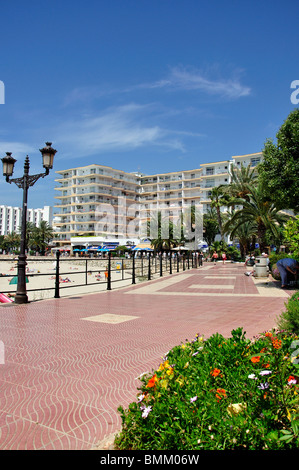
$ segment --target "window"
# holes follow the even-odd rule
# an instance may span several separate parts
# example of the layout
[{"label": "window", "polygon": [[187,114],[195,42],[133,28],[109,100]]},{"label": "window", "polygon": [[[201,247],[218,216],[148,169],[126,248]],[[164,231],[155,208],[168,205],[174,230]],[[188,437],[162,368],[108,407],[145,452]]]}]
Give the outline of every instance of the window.
[{"label": "window", "polygon": [[258,157],[255,157],[251,158],[251,166],[255,166],[259,164],[260,162],[260,158]]},{"label": "window", "polygon": [[211,180],[207,180],[206,183],[205,187],[214,187],[215,185],[215,180],[213,179],[209,179]]},{"label": "window", "polygon": [[214,168],[212,167],[207,167],[206,170],[206,175],[213,175],[214,173]]}]

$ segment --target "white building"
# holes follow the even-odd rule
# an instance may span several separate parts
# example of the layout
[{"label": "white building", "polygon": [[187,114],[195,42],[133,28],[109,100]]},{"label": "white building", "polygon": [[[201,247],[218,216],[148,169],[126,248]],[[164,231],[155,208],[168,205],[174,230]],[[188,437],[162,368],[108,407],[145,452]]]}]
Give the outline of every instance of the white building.
[{"label": "white building", "polygon": [[[6,235],[9,233],[14,232],[19,233],[22,221],[22,209],[18,207],[14,207],[10,206],[0,205],[0,235]],[[27,221],[32,223],[37,227],[41,221],[45,220],[51,227],[53,223],[53,208],[50,206],[45,206],[42,210],[41,208],[35,209],[27,209]]]},{"label": "white building", "polygon": [[95,164],[58,171],[60,178],[55,181],[59,184],[55,189],[59,194],[54,198],[60,201],[55,207],[60,211],[54,216],[54,228],[56,232],[58,242],[74,246],[82,244],[89,245],[112,243],[123,245],[128,242],[137,243],[149,217],[160,212],[162,216],[167,215],[174,222],[192,207],[198,207],[201,213],[206,213],[210,206],[211,189],[222,184],[229,184],[231,180],[230,171],[232,164],[239,168],[241,164],[255,166],[262,160],[262,153],[235,156],[228,160],[203,164],[197,169],[150,175],[135,173],[129,173],[106,166]]},{"label": "white building", "polygon": [[[262,152],[244,155],[234,156],[229,160],[222,161],[211,163],[201,164],[200,166],[202,170],[201,179],[201,202],[203,205],[203,213],[205,213],[211,208],[210,203],[210,198],[212,189],[217,186],[231,183],[231,178],[230,173],[232,165],[236,168],[241,168],[241,164],[246,167],[249,165],[253,168],[257,166],[262,160]],[[221,210],[227,210],[224,206]]]}]

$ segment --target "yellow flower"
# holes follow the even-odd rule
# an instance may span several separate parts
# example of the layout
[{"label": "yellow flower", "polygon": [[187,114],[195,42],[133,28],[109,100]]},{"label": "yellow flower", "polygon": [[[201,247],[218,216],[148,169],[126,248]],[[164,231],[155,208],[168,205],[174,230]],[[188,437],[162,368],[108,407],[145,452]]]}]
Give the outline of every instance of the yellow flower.
[{"label": "yellow flower", "polygon": [[234,404],[230,404],[227,408],[228,414],[231,416],[236,415],[244,411],[246,411],[247,407],[247,404],[245,403],[236,403]]},{"label": "yellow flower", "polygon": [[169,361],[167,360],[165,361],[163,362],[165,363],[161,363],[158,369],[158,371],[161,371],[165,369],[165,368],[169,368],[170,367],[169,365]]},{"label": "yellow flower", "polygon": [[160,379],[160,384],[161,388],[166,389],[168,385],[168,380],[164,379],[162,379],[161,381]]},{"label": "yellow flower", "polygon": [[184,377],[180,377],[176,379],[176,382],[178,382],[180,386],[183,386],[184,382]]}]

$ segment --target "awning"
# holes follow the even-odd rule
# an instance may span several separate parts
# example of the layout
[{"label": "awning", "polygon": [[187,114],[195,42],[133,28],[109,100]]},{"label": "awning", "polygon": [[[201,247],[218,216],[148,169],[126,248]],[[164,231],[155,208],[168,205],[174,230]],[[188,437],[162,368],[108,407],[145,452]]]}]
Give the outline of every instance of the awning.
[{"label": "awning", "polygon": [[134,249],[141,249],[143,250],[148,249],[152,251],[151,244],[152,243],[141,243],[137,245],[136,245]]},{"label": "awning", "polygon": [[136,247],[131,250],[134,251],[152,251],[154,250],[148,247],[142,248],[138,246],[136,246]]}]

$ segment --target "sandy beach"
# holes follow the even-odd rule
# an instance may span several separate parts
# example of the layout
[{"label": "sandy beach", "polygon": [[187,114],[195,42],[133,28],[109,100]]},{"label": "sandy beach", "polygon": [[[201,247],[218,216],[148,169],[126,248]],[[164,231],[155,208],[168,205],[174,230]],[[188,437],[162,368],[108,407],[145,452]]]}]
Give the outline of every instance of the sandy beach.
[{"label": "sandy beach", "polygon": [[[107,289],[107,281],[105,275],[108,264],[108,259],[86,259],[80,258],[62,257],[59,262],[60,286],[60,297],[64,297],[69,296],[100,292]],[[43,258],[39,257],[35,259],[31,257],[27,259],[27,279],[28,277],[27,289],[28,300],[31,301],[53,298],[55,291],[56,257],[47,257]],[[17,257],[5,255],[0,258],[0,293],[14,295],[18,284],[10,284],[17,274]],[[132,259],[123,259],[123,270],[121,265],[122,259],[111,259],[111,288],[114,289],[127,286],[132,283]],[[136,272],[136,283],[140,282],[146,278],[147,274],[147,266],[144,260],[144,269],[142,273],[140,260],[135,260]],[[38,289],[31,292],[30,289]]]}]

